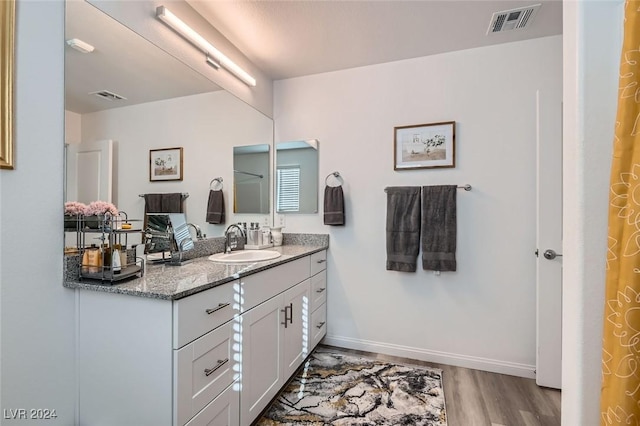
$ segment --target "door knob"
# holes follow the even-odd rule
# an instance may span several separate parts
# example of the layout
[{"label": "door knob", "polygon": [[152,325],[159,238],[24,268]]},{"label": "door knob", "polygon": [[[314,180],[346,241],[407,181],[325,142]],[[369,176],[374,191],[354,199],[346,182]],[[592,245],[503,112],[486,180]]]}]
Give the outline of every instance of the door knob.
[{"label": "door knob", "polygon": [[555,259],[557,257],[562,257],[562,254],[559,254],[555,252],[555,251],[551,249],[548,249],[544,251],[543,255],[546,259],[551,260]]}]

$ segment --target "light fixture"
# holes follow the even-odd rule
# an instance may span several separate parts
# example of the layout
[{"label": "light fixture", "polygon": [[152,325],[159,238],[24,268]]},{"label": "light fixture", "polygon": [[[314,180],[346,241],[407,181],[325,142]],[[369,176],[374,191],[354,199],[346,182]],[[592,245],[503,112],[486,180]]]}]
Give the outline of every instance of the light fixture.
[{"label": "light fixture", "polygon": [[250,86],[256,86],[256,80],[250,75],[218,50],[199,34],[176,16],[164,6],[158,6],[156,10],[156,17],[162,21],[181,35],[201,50],[207,54],[207,63],[215,67],[216,61],[208,58],[216,58],[219,64],[245,83]]},{"label": "light fixture", "polygon": [[94,46],[91,45],[79,39],[75,38],[66,41],[66,42],[70,47],[83,53],[90,53],[94,50]]},{"label": "light fixture", "polygon": [[217,70],[220,69],[220,63],[210,56],[208,54],[206,57],[206,63],[208,64]]}]

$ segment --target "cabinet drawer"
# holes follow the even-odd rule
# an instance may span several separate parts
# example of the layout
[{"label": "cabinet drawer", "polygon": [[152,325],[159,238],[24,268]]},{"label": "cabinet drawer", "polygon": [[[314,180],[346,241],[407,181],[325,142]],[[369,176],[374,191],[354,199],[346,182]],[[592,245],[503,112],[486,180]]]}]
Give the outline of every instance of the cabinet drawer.
[{"label": "cabinet drawer", "polygon": [[173,337],[173,348],[177,349],[194,340],[233,318],[234,312],[233,306],[234,286],[238,288],[238,282],[234,281],[196,294],[176,301],[173,305],[174,330]]},{"label": "cabinet drawer", "polygon": [[231,384],[234,379],[233,366],[235,362],[232,354],[233,329],[234,321],[229,322],[186,346],[174,352],[174,369],[176,388],[176,413],[178,426],[184,424]]},{"label": "cabinet drawer", "polygon": [[239,423],[239,392],[234,389],[234,385],[231,385],[210,403],[205,408],[186,424],[186,426],[237,426]]},{"label": "cabinet drawer", "polygon": [[310,327],[311,327],[310,333],[311,337],[311,346],[310,350],[313,350],[326,334],[326,304],[323,304],[314,311],[312,312],[311,319]]},{"label": "cabinet drawer", "polygon": [[242,313],[277,295],[310,277],[309,261],[309,257],[304,257],[284,264],[243,278],[242,289]]},{"label": "cabinet drawer", "polygon": [[321,305],[326,302],[327,295],[326,274],[326,270],[325,270],[315,275],[311,278],[311,292],[310,299],[311,297],[310,311],[312,312]]},{"label": "cabinet drawer", "polygon": [[311,275],[315,275],[321,271],[326,269],[326,250],[324,250],[310,255],[311,271]]}]

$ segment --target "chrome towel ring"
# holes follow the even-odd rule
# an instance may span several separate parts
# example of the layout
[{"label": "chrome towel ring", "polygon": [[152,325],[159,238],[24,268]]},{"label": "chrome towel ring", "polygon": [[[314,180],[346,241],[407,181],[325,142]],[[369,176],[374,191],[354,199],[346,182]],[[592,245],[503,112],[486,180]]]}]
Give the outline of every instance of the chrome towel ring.
[{"label": "chrome towel ring", "polygon": [[[342,186],[344,182],[343,178],[342,177],[338,171],[335,171],[326,176],[325,181],[325,185],[330,186]],[[333,176],[334,177],[338,184],[336,185],[329,185],[329,178]]]},{"label": "chrome towel ring", "polygon": [[211,181],[209,187],[210,190],[222,190],[223,188],[223,178],[221,177],[217,177],[212,180]]}]

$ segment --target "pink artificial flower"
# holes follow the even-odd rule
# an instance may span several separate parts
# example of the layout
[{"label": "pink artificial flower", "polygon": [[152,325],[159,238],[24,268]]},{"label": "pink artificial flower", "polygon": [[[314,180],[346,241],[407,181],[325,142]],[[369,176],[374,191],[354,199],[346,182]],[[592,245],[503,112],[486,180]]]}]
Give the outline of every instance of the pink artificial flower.
[{"label": "pink artificial flower", "polygon": [[112,203],[101,201],[95,201],[90,203],[87,207],[85,215],[102,215],[108,213],[114,216],[118,216],[118,209]]},{"label": "pink artificial flower", "polygon": [[65,202],[65,215],[77,215],[86,214],[87,206],[84,204],[79,202],[73,201],[69,201],[71,202]]}]

